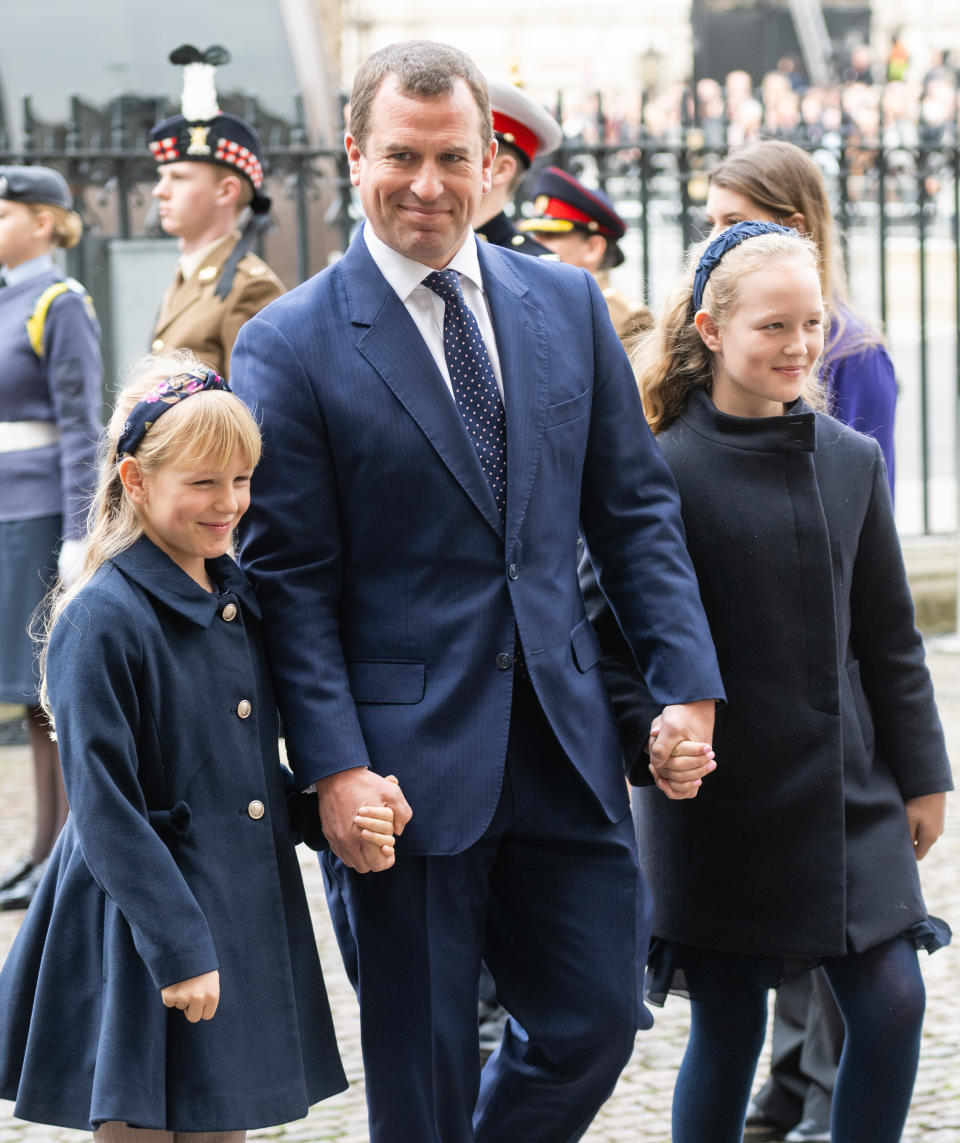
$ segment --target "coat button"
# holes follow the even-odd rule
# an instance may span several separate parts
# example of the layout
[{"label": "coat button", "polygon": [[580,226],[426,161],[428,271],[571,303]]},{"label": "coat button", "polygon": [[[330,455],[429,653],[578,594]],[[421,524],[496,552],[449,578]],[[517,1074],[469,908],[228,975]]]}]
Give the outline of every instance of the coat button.
[{"label": "coat button", "polygon": [[508,567],[508,577],[512,580],[518,579],[520,573],[518,565],[515,563],[510,563]]},{"label": "coat button", "polygon": [[225,605],[221,613],[223,620],[229,622],[236,618],[238,609],[234,603],[231,602]]},{"label": "coat button", "polygon": [[496,656],[496,665],[501,670],[507,670],[513,665],[513,657],[510,653],[502,652]]},{"label": "coat button", "polygon": [[254,799],[249,804],[247,808],[247,812],[250,818],[254,820],[259,820],[265,815],[265,807],[261,800]]},{"label": "coat button", "polygon": [[244,699],[239,702],[237,708],[237,714],[239,718],[244,719],[248,718],[252,711],[252,705],[249,700]]}]

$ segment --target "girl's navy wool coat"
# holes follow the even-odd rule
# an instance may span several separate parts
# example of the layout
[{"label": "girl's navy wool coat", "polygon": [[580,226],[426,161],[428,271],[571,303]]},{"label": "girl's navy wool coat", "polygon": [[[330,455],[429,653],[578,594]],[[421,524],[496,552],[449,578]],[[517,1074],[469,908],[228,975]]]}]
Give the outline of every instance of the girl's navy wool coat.
[{"label": "girl's navy wool coat", "polygon": [[[274,701],[261,651],[257,603],[242,573],[227,556],[206,565],[219,591],[207,594],[145,537],[101,568],[56,623],[49,648],[48,677],[71,813],[0,977],[0,1096],[16,1101],[17,1117],[81,1129],[109,1120],[181,1132],[252,1129],[302,1118],[310,1105],[345,1086],[285,801]],[[161,1003],[161,988],[218,968],[222,996],[214,1019],[194,1024]]]}]

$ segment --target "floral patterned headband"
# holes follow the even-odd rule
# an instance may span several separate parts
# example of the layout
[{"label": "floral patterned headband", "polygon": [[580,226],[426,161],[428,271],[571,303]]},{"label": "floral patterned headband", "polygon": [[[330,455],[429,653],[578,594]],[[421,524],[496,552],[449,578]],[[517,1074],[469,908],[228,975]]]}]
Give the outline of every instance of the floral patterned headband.
[{"label": "floral patterned headband", "polygon": [[147,432],[162,414],[186,398],[200,391],[211,390],[231,391],[224,379],[211,369],[199,369],[194,372],[188,372],[167,378],[156,385],[133,408],[128,415],[117,444],[117,458],[132,456],[142,441]]}]

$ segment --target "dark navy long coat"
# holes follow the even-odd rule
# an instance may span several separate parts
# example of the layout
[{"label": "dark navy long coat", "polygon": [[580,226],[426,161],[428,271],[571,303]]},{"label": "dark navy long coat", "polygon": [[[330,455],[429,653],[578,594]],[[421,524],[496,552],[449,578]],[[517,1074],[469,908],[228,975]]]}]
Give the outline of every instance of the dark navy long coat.
[{"label": "dark navy long coat", "polygon": [[[653,888],[655,935],[682,944],[726,951],[816,958],[866,950],[899,934],[927,918],[903,802],[911,798],[952,789],[950,769],[893,518],[886,472],[877,442],[798,402],[785,416],[744,420],[719,413],[704,391],[694,391],[682,416],[657,438],[679,486],[687,540],[716,647],[728,701],[718,712],[714,740],[718,765],[693,800],[671,801],[651,785],[634,791],[640,860]],[[607,659],[608,684],[622,723],[644,743],[652,711],[639,681],[631,682],[622,663]],[[609,613],[598,607],[594,588],[590,610],[611,650]]]},{"label": "dark navy long coat", "polygon": [[[49,649],[48,674],[71,813],[0,977],[0,1096],[14,1100],[19,1118],[83,1129],[107,1120],[182,1132],[251,1129],[303,1117],[309,1105],[345,1087],[285,802],[274,703],[260,648],[257,605],[243,574],[226,556],[207,565],[220,593],[207,594],[147,539],[143,539],[104,566],[57,622]],[[194,1024],[161,1004],[160,988],[214,969],[220,972],[221,1000],[213,1020]]]}]

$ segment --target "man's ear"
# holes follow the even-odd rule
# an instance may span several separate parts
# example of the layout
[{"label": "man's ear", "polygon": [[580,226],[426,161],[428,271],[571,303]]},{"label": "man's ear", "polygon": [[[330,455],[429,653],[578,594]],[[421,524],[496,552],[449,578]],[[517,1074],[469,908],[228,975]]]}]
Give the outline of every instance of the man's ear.
[{"label": "man's ear", "polygon": [[234,205],[238,204],[243,191],[243,185],[240,177],[232,174],[227,174],[219,180],[216,192],[218,203],[222,205]]},{"label": "man's ear", "polygon": [[136,505],[141,505],[147,501],[147,491],[141,466],[135,457],[126,456],[120,463],[118,471],[121,482],[126,493],[132,502]]},{"label": "man's ear", "polygon": [[361,152],[357,145],[355,140],[351,134],[347,132],[344,138],[344,144],[349,163],[351,183],[355,186],[359,186],[359,175]]},{"label": "man's ear", "polygon": [[518,159],[507,151],[497,154],[492,165],[491,188],[509,184],[515,176],[518,168]]},{"label": "man's ear", "polygon": [[709,312],[701,309],[695,314],[694,323],[700,337],[706,347],[712,352],[719,352],[722,348],[722,341],[717,323]]}]

